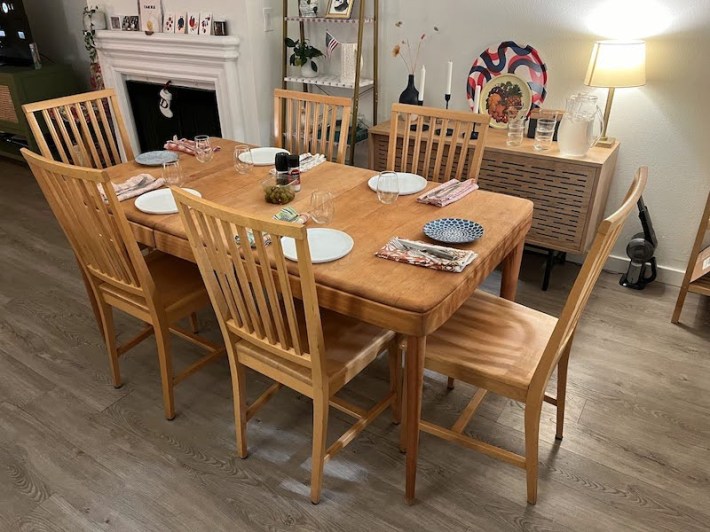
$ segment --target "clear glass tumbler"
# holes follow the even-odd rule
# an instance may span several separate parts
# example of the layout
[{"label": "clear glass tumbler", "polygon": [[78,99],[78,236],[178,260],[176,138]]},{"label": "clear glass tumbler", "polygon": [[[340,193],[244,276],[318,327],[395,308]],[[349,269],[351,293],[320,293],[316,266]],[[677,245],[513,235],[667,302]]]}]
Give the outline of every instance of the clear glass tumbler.
[{"label": "clear glass tumbler", "polygon": [[507,136],[506,145],[511,147],[518,146],[522,144],[524,134],[525,126],[525,118],[510,118],[508,122]]},{"label": "clear glass tumbler", "polygon": [[312,220],[319,224],[326,224],[331,222],[334,215],[334,197],[331,192],[316,190],[311,194],[311,211],[310,213]]},{"label": "clear glass tumbler", "polygon": [[380,202],[384,204],[391,204],[395,202],[399,195],[399,181],[397,173],[392,171],[384,171],[379,174],[377,182],[377,195]]},{"label": "clear glass tumbler", "polygon": [[244,145],[239,145],[235,147],[234,154],[234,166],[236,171],[240,174],[246,174],[250,172],[253,167],[253,159],[250,146]]},{"label": "clear glass tumbler", "polygon": [[184,180],[181,167],[179,161],[172,162],[167,162],[163,164],[162,176],[168,186],[180,186],[183,184]]},{"label": "clear glass tumbler", "polygon": [[535,141],[533,146],[536,151],[545,151],[551,149],[557,121],[557,113],[553,111],[547,111],[541,110],[537,122],[535,133]]},{"label": "clear glass tumbler", "polygon": [[195,137],[195,148],[196,152],[195,155],[198,161],[202,163],[208,162],[212,160],[214,156],[214,152],[210,142],[209,136],[205,135],[200,135]]}]

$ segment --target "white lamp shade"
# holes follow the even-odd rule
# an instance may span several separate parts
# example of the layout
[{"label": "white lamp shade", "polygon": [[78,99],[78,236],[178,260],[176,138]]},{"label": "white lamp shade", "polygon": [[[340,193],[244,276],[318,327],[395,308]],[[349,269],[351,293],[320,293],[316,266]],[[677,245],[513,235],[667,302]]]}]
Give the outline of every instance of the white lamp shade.
[{"label": "white lamp shade", "polygon": [[594,87],[617,88],[642,86],[646,84],[645,61],[645,41],[597,41],[594,46],[585,79],[585,85]]}]

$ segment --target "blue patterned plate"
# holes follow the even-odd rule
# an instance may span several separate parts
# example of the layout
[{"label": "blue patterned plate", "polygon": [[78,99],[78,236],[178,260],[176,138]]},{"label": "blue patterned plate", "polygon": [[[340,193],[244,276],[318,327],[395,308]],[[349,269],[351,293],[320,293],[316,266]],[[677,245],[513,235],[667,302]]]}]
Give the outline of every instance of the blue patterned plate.
[{"label": "blue patterned plate", "polygon": [[145,166],[161,166],[166,163],[177,161],[179,157],[176,152],[165,150],[146,152],[137,156],[135,160],[138,164]]},{"label": "blue patterned plate", "polygon": [[469,220],[458,218],[443,218],[428,222],[423,229],[425,235],[434,240],[447,243],[467,243],[472,242],[482,237],[484,233],[484,229],[479,223]]}]

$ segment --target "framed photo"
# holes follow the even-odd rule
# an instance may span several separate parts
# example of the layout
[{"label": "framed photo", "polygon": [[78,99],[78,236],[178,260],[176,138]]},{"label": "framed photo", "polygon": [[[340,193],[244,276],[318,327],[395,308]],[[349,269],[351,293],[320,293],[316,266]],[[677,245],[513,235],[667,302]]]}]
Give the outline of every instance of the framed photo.
[{"label": "framed photo", "polygon": [[110,26],[109,24],[110,29],[115,31],[116,30],[120,31],[122,28],[121,22],[122,18],[119,16],[111,16],[110,19]]},{"label": "framed photo", "polygon": [[181,34],[185,34],[187,31],[187,15],[184,13],[179,13],[175,15],[175,33]]},{"label": "framed photo", "polygon": [[139,31],[140,27],[139,16],[137,15],[131,15],[129,16],[123,16],[122,18],[121,27],[122,31]]},{"label": "framed photo", "polygon": [[142,0],[139,4],[139,12],[141,24],[141,30],[150,33],[161,32],[163,27],[162,6],[160,0]]},{"label": "framed photo", "polygon": [[198,35],[199,33],[200,14],[197,12],[188,12],[187,17],[187,33],[193,35]]},{"label": "framed photo", "polygon": [[343,18],[345,19],[350,18],[351,13],[353,8],[354,0],[329,0],[328,9],[326,13],[326,18]]},{"label": "framed photo", "polygon": [[200,16],[199,35],[212,35],[212,27],[213,17],[211,12],[201,12]]},{"label": "framed photo", "polygon": [[163,32],[168,33],[175,33],[175,13],[166,13],[164,17]]}]

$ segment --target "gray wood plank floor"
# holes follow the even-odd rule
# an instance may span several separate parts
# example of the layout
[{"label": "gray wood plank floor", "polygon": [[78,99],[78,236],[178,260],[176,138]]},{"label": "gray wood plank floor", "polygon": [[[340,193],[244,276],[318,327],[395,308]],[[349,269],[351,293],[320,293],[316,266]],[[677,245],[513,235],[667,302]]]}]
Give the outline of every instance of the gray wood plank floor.
[{"label": "gray wood plank floor", "polygon": [[[620,288],[617,275],[603,274],[577,335],[570,368],[566,433],[562,444],[554,441],[554,408],[545,405],[541,433],[539,504],[526,506],[523,471],[425,435],[420,454],[417,504],[409,508],[403,501],[404,456],[397,451],[398,429],[383,416],[326,467],[324,497],[317,507],[308,502],[311,408],[308,400],[288,390],[280,392],[249,425],[250,457],[244,461],[235,456],[228,364],[223,360],[180,385],[176,392],[178,416],[172,423],[163,420],[155,346],[148,340],[121,361],[126,385],[117,391],[109,384],[107,358],[70,251],[30,173],[21,165],[0,161],[0,530],[705,530],[710,522],[710,299],[689,295],[680,327],[669,324],[677,289],[656,284],[641,293]],[[521,405],[496,396],[488,399],[469,427],[469,433],[519,452],[523,449]],[[579,268],[569,263],[556,269],[548,293],[538,290],[543,266],[539,256],[525,255],[518,301],[557,315]],[[464,384],[449,393],[441,376],[426,374],[424,417],[441,422],[453,421],[473,392]],[[349,399],[366,405],[386,389],[386,362],[378,361],[345,390]],[[191,346],[176,342],[178,364],[188,364],[196,354]],[[348,418],[333,410],[331,432],[334,437],[347,427]],[[131,319],[119,316],[117,324],[125,338],[139,327]],[[215,321],[207,311],[201,317],[206,333],[219,340]],[[269,383],[250,373],[249,388],[254,396]],[[486,282],[486,289],[497,290],[498,275]]]}]

